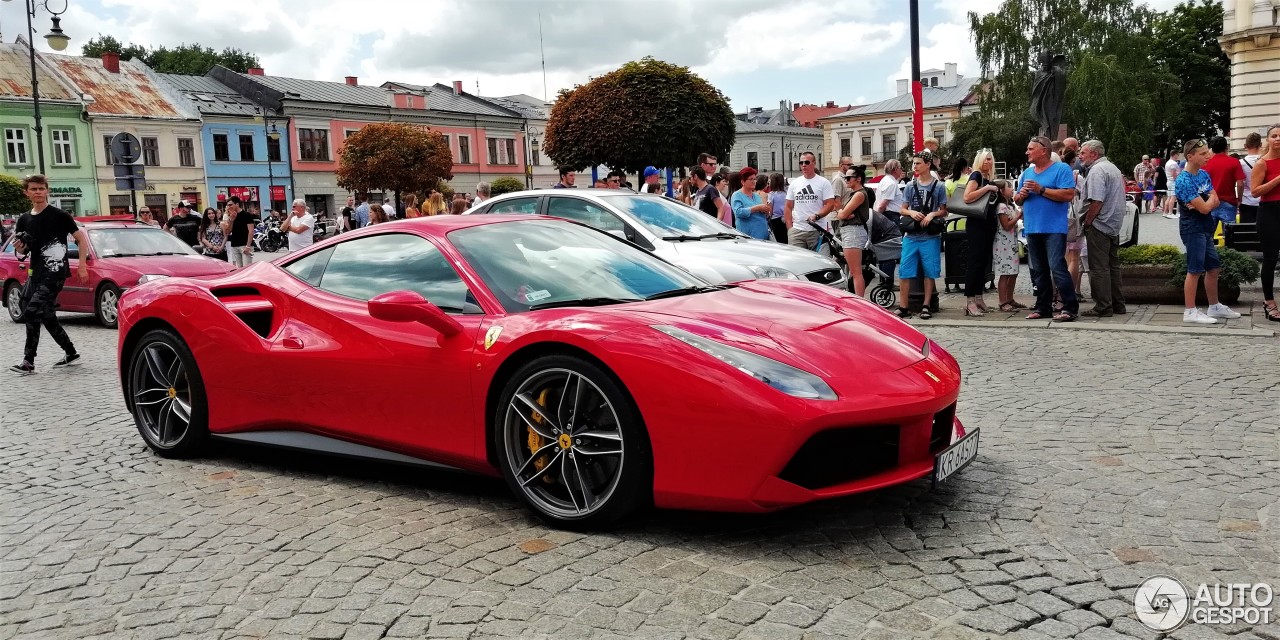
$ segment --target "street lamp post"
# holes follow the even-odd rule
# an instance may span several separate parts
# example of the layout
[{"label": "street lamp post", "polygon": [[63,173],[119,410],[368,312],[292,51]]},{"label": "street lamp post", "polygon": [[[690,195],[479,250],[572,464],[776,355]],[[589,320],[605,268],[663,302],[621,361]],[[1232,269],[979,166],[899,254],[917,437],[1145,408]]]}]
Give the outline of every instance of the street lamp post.
[{"label": "street lamp post", "polygon": [[[45,163],[43,143],[43,131],[41,115],[35,52],[33,39],[34,35],[33,21],[38,7],[42,7],[51,14],[52,27],[49,33],[44,36],[50,47],[57,52],[67,49],[70,39],[60,28],[60,17],[67,9],[67,1],[63,0],[62,10],[55,11],[49,5],[52,0],[22,0],[27,18],[29,51],[34,121],[39,172],[45,174]],[[3,0],[9,2],[14,0]]]}]

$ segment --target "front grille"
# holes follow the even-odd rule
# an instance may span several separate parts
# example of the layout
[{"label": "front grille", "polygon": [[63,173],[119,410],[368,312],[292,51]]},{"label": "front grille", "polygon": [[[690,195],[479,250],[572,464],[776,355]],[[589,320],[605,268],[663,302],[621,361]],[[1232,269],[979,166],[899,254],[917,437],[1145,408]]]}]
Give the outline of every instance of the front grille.
[{"label": "front grille", "polygon": [[934,415],[931,431],[929,446],[930,454],[936,454],[950,445],[953,427],[956,405],[953,403]]},{"label": "front grille", "polygon": [[840,280],[842,276],[842,271],[836,268],[813,271],[804,275],[809,280],[821,284],[833,284]]},{"label": "front grille", "polygon": [[779,475],[781,479],[808,489],[818,489],[868,477],[887,471],[897,466],[900,429],[895,425],[877,425],[836,429],[821,432],[811,437],[797,452]]}]

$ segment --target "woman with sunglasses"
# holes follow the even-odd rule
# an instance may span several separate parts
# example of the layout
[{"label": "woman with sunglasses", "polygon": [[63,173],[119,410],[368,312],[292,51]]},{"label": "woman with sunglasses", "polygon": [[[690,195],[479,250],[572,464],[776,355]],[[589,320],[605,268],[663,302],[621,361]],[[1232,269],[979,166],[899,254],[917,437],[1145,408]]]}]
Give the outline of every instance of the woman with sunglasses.
[{"label": "woman with sunglasses", "polygon": [[219,211],[215,208],[210,207],[205,209],[199,224],[198,237],[200,244],[203,248],[203,255],[227,261],[226,238],[221,228]]},{"label": "woman with sunglasses", "polygon": [[1263,153],[1253,167],[1249,180],[1251,195],[1259,199],[1256,227],[1262,249],[1262,284],[1264,299],[1264,313],[1267,320],[1280,322],[1280,311],[1277,307],[1274,294],[1274,280],[1278,257],[1280,257],[1280,122],[1268,127]]},{"label": "woman with sunglasses", "polygon": [[140,209],[138,213],[140,219],[139,222],[149,226],[159,227],[160,223],[155,219],[154,215],[149,208],[143,207],[145,208]]}]

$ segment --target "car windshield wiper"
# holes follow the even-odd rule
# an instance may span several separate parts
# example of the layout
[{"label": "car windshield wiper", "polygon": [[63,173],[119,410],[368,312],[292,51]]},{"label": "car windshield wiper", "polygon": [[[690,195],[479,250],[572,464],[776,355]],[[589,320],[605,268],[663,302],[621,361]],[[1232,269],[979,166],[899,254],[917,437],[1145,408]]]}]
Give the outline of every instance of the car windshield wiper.
[{"label": "car windshield wiper", "polygon": [[683,235],[665,236],[662,239],[666,241],[685,242],[683,241],[698,241],[703,237],[701,236],[682,234]]},{"label": "car windshield wiper", "polygon": [[737,239],[743,237],[739,235],[727,232],[718,232],[718,233],[699,236],[698,237],[699,240],[704,239],[714,238],[727,239]]},{"label": "car windshield wiper", "polygon": [[541,303],[530,305],[529,310],[533,311],[552,308],[582,306],[601,306],[643,301],[639,298],[588,297],[586,298],[572,299]]},{"label": "car windshield wiper", "polygon": [[698,285],[670,290],[653,294],[646,297],[645,301],[709,292],[722,290],[731,288],[731,285]]}]

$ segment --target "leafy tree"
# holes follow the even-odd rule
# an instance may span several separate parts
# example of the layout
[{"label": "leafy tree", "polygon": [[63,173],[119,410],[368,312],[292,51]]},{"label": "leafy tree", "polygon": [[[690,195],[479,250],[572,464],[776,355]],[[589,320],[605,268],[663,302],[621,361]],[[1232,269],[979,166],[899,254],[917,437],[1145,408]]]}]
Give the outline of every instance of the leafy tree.
[{"label": "leafy tree", "polygon": [[1164,125],[1157,136],[1156,148],[1166,152],[1176,147],[1181,141],[1228,131],[1230,124],[1230,61],[1218,43],[1223,27],[1223,3],[1210,0],[1188,0],[1159,15],[1153,23],[1154,59],[1167,69],[1175,71],[1177,81],[1176,100],[1160,105],[1160,111],[1164,116]]},{"label": "leafy tree", "polygon": [[491,197],[525,189],[525,184],[522,180],[512,177],[501,177],[492,181],[490,188]]},{"label": "leafy tree", "polygon": [[442,180],[452,178],[452,156],[444,135],[420,126],[400,123],[375,123],[366,126],[346,139],[339,153],[338,185],[347,190],[361,192],[384,190],[395,191],[397,203],[402,192],[428,192],[433,188],[440,188]]},{"label": "leafy tree", "polygon": [[20,179],[6,174],[0,174],[0,214],[16,214],[31,210],[32,204],[26,196]]},{"label": "leafy tree", "polygon": [[114,36],[100,35],[82,46],[82,56],[99,57],[105,52],[114,52],[120,54],[122,60],[138,59],[157,72],[191,75],[203,75],[214,66],[219,65],[244,74],[250,68],[261,66],[257,56],[248,52],[228,47],[219,52],[209,47],[203,47],[197,44],[183,44],[173,48],[162,46],[155,48],[147,48],[134,44],[123,46]]},{"label": "leafy tree", "polygon": [[601,164],[635,174],[648,165],[673,167],[693,165],[703,151],[725,158],[736,136],[734,115],[725,96],[708,82],[683,67],[646,57],[639,62],[633,61],[584,85],[562,91],[550,115],[543,146],[547,155],[558,164],[580,169]]}]

